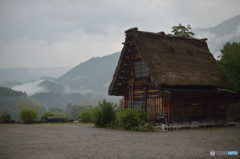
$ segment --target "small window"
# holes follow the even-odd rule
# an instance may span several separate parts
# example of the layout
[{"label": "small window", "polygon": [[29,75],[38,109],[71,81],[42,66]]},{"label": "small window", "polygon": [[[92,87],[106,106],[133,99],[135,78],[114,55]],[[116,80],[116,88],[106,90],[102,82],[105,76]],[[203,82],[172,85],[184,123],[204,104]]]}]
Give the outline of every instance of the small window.
[{"label": "small window", "polygon": [[135,62],[135,78],[149,77],[147,76],[149,75],[147,65],[142,61],[137,61],[139,62]]}]

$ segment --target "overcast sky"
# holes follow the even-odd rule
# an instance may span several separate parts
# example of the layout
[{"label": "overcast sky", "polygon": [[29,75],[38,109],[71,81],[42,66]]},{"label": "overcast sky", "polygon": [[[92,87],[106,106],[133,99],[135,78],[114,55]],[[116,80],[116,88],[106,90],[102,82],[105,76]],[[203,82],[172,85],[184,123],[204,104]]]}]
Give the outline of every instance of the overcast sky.
[{"label": "overcast sky", "polygon": [[68,66],[74,66],[92,57],[103,56],[120,51],[125,37],[124,31],[132,27],[137,27],[141,30],[156,32],[163,31],[167,33],[171,33],[171,27],[180,23],[185,25],[189,24],[194,28],[203,28],[212,27],[227,19],[240,14],[240,0],[0,0],[0,68],[19,67],[35,67],[33,68]]}]

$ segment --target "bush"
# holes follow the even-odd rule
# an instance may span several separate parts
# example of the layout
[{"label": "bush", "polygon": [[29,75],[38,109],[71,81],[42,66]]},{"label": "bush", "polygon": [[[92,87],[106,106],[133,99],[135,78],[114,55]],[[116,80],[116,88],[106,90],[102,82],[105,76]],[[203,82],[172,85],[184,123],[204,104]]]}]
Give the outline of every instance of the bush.
[{"label": "bush", "polygon": [[55,113],[48,111],[46,112],[45,113],[41,115],[41,119],[46,120],[47,120],[47,117],[53,116],[60,117],[64,118],[66,120],[69,118],[64,115],[65,114],[59,113]]},{"label": "bush", "polygon": [[234,121],[240,121],[240,114],[239,114],[234,117]]},{"label": "bush", "polygon": [[149,123],[145,124],[145,126],[144,131],[148,131],[153,132],[155,131],[155,127],[153,123]]},{"label": "bush", "polygon": [[37,116],[37,112],[34,110],[30,108],[25,108],[21,110],[20,113],[20,119],[25,123],[33,123],[34,121],[35,119],[36,121]]},{"label": "bush", "polygon": [[145,122],[146,117],[146,113],[137,108],[132,109],[128,108],[126,109],[121,109],[119,113],[118,114],[118,122],[120,126],[124,129],[129,130],[139,130],[141,131]]},{"label": "bush", "polygon": [[108,102],[104,99],[102,103],[101,102],[97,103],[99,104],[98,107],[94,108],[91,115],[91,118],[95,125],[95,126],[100,127],[104,127],[111,126],[114,121],[115,121],[116,117],[116,112],[115,107],[116,109],[116,104],[114,104],[110,102]]},{"label": "bush", "polygon": [[79,112],[78,115],[78,120],[79,120],[86,123],[91,123],[92,121],[91,117],[92,109],[86,109],[82,112]]},{"label": "bush", "polygon": [[51,116],[55,116],[55,114],[51,112],[48,111],[46,112],[45,113],[41,115],[41,119],[46,120],[47,118],[47,117]]},{"label": "bush", "polygon": [[3,113],[5,114],[1,115],[1,120],[0,121],[4,122],[8,122],[12,120],[11,115],[8,113]]}]

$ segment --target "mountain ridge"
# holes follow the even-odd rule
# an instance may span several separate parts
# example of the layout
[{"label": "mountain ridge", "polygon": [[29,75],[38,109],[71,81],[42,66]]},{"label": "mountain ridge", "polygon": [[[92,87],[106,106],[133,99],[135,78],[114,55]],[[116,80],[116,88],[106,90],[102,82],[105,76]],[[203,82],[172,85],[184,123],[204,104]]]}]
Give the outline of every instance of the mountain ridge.
[{"label": "mountain ridge", "polygon": [[0,84],[4,84],[8,82],[17,81],[21,83],[24,83],[32,81],[38,80],[41,78],[50,78],[48,77],[54,78],[58,78],[58,77],[73,68],[71,67],[61,67],[43,68],[27,68],[22,67],[24,68],[0,68]]},{"label": "mountain ridge", "polygon": [[204,28],[193,28],[192,30],[195,34],[196,38],[207,38],[208,40],[208,46],[210,50],[210,51],[214,56],[216,58],[221,54],[220,51],[223,47],[225,43],[230,42],[239,42],[240,40],[240,15],[237,15],[222,22],[218,24],[214,27]]},{"label": "mountain ridge", "polygon": [[[46,93],[58,93],[62,94],[71,93],[76,93],[87,94],[87,96],[92,96],[93,98],[100,99],[106,98],[113,102],[114,101],[118,101],[119,97],[108,96],[108,88],[113,77],[114,72],[118,63],[118,60],[120,56],[120,52],[116,52],[102,57],[93,57],[86,61],[79,64],[73,68],[60,75],[59,77],[53,78],[42,78],[40,83],[37,83],[35,86]],[[210,50],[216,58],[220,53],[220,49],[222,49],[225,43],[229,41],[240,41],[240,15],[237,15],[220,23],[214,27],[206,28],[196,28],[191,30],[196,34],[196,38],[208,38],[208,45]],[[8,83],[9,86],[13,84],[18,82],[14,81],[16,82]],[[2,76],[0,70],[0,76]],[[40,93],[39,91],[35,93]]]}]

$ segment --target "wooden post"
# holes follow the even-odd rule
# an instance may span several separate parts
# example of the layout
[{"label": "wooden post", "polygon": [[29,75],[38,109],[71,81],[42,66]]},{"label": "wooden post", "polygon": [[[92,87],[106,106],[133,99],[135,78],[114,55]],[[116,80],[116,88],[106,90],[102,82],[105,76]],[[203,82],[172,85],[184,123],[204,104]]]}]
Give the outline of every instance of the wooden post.
[{"label": "wooden post", "polygon": [[163,98],[162,100],[163,96],[163,93],[161,91],[160,96],[160,114],[163,115]]},{"label": "wooden post", "polygon": [[172,100],[173,100],[172,94],[170,94],[169,97],[169,123],[170,123],[174,122],[172,121],[173,113],[172,107],[174,106],[172,106],[173,102]]}]

